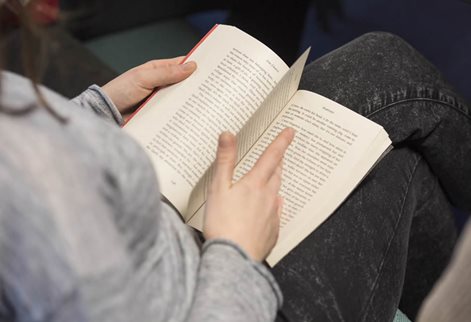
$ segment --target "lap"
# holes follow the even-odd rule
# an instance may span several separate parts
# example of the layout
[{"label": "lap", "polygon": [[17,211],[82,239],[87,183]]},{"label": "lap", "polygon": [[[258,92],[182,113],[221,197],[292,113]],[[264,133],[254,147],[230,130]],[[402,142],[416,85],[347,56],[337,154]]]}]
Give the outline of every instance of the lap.
[{"label": "lap", "polygon": [[[364,36],[308,65],[301,80],[301,88],[311,90],[334,100],[372,119],[386,128],[396,148],[386,156],[330,218],[272,269],[285,295],[283,313],[289,321],[387,320],[393,317],[400,300],[406,273],[411,236],[425,234],[425,239],[444,244],[427,265],[437,267],[424,278],[420,296],[429,289],[446,263],[454,243],[453,224],[449,205],[441,186],[444,182],[449,196],[466,205],[470,192],[465,190],[462,196],[458,196],[467,178],[458,178],[458,172],[444,177],[458,163],[460,173],[465,169],[464,158],[442,158],[451,149],[469,153],[470,147],[461,148],[456,142],[456,135],[471,139],[471,127],[469,121],[469,111],[430,63],[398,37],[384,33],[372,33]],[[420,222],[421,216],[436,225],[424,232],[414,228],[414,222]],[[437,137],[441,137],[446,141],[434,146]],[[427,242],[421,241],[423,247]]]}]

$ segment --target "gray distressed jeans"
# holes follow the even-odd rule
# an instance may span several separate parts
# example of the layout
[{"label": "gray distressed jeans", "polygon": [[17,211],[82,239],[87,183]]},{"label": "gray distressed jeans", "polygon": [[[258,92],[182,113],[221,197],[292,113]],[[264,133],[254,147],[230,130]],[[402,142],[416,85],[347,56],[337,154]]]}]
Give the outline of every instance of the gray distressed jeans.
[{"label": "gray distressed jeans", "polygon": [[391,321],[398,306],[413,319],[423,299],[430,290],[448,262],[456,239],[455,228],[450,204],[466,210],[471,210],[471,111],[430,63],[402,39],[388,33],[369,33],[322,57],[306,67],[300,87],[318,93],[342,104],[382,125],[389,134],[395,148],[376,167],[332,216],[272,269],[284,293],[285,302],[277,320],[283,321]]}]

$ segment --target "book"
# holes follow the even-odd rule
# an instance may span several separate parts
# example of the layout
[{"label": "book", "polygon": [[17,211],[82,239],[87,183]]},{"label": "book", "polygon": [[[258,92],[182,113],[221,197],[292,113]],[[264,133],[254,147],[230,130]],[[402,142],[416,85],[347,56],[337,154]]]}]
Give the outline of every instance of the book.
[{"label": "book", "polygon": [[234,176],[236,181],[249,171],[263,151],[283,128],[292,127],[296,132],[295,138],[285,154],[280,195],[284,197],[284,206],[280,221],[280,231],[277,243],[267,259],[268,264],[273,266],[331,215],[391,147],[391,141],[382,127],[332,100],[305,90],[298,90],[299,81],[309,53],[309,48],[290,68],[269,48],[254,38],[233,26],[215,25],[184,59],[196,61],[198,68],[192,75],[181,82],[158,90],[134,113],[123,128],[141,144],[150,157],[158,175],[162,194],[180,214],[186,223],[197,229],[202,230],[207,189],[212,177],[218,137],[224,130],[236,134],[238,145],[238,156]]}]

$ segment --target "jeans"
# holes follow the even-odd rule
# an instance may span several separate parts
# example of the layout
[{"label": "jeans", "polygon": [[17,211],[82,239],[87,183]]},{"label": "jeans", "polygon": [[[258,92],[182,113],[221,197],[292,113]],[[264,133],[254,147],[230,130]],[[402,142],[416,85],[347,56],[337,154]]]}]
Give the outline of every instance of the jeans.
[{"label": "jeans", "polygon": [[273,268],[273,272],[283,291],[285,301],[278,317],[279,321],[391,321],[398,307],[413,319],[421,303],[447,264],[456,239],[456,233],[450,204],[466,210],[471,209],[471,111],[428,61],[403,40],[391,34],[376,32],[367,34],[309,64],[305,69],[300,87],[318,93],[350,108],[383,126],[388,133],[395,147],[374,169],[325,223],[312,233]]}]

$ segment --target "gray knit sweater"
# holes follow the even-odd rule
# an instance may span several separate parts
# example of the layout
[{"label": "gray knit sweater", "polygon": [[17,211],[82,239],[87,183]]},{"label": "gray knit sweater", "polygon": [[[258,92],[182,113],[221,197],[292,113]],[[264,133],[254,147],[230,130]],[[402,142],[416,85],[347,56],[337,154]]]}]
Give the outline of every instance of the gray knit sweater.
[{"label": "gray knit sweater", "polygon": [[[272,321],[281,302],[281,293],[271,274],[264,266],[251,260],[235,245],[223,240],[208,241],[201,250],[195,242],[192,234],[172,209],[161,202],[155,173],[144,151],[118,127],[123,120],[112,103],[97,86],[93,86],[71,102],[45,89],[43,93],[52,108],[67,119],[67,123],[61,123],[42,107],[20,116],[0,112],[0,321],[114,321]],[[13,74],[4,72],[1,76],[0,106],[17,111],[38,103],[29,81]]]}]

